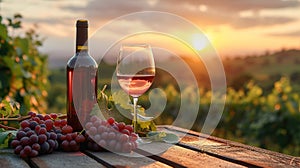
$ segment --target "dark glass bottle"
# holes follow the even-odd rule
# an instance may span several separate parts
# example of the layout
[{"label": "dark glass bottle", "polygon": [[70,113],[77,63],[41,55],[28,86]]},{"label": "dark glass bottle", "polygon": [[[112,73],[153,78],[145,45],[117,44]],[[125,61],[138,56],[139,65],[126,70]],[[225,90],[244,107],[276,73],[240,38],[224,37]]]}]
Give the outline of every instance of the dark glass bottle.
[{"label": "dark glass bottle", "polygon": [[75,131],[80,131],[83,129],[82,125],[84,125],[87,118],[94,105],[97,103],[97,68],[98,66],[96,62],[90,55],[88,51],[88,20],[78,20],[76,24],[76,52],[74,56],[70,58],[67,64],[67,117],[68,125],[72,126]]}]

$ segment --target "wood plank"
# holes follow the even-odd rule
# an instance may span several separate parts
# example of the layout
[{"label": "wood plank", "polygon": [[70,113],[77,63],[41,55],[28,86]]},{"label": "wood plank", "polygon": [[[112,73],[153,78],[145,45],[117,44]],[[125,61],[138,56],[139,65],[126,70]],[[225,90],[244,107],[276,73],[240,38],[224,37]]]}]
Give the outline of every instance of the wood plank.
[{"label": "wood plank", "polygon": [[0,159],[1,167],[4,168],[29,168],[30,166],[22,159],[18,156],[19,155],[14,154],[12,149],[1,149],[0,152]]},{"label": "wood plank", "polygon": [[98,152],[86,151],[86,153],[88,153],[96,157],[102,161],[99,162],[103,161],[114,167],[145,167],[145,168],[149,167],[157,168],[161,168],[172,167],[168,165],[152,159],[139,154],[133,152],[129,154],[124,154],[120,153],[120,154],[109,152]]},{"label": "wood plank", "polygon": [[241,165],[240,165],[226,161],[223,160],[218,158],[213,157],[203,153],[191,150],[175,145],[157,142],[153,142],[150,144],[144,145],[139,148],[140,149],[156,155],[160,157],[168,160],[172,162],[179,163],[184,167],[198,168],[199,167],[209,168],[214,167],[222,167],[237,168],[246,167]]},{"label": "wood plank", "polygon": [[39,167],[43,168],[50,167],[75,168],[89,167],[90,168],[97,168],[106,167],[104,166],[88,156],[81,152],[52,152],[54,153],[39,156],[37,157],[31,158],[31,161],[34,166],[35,164],[35,167]]},{"label": "wood plank", "polygon": [[186,136],[182,137],[179,145],[185,146],[189,146],[196,150],[208,153],[214,155],[222,156],[231,159],[255,165],[262,167],[300,167],[300,158],[271,151],[251,146],[246,145],[239,143],[210,136],[205,135],[197,132],[190,131],[176,127],[162,126],[161,129],[165,129],[181,135],[185,132],[190,132]]}]

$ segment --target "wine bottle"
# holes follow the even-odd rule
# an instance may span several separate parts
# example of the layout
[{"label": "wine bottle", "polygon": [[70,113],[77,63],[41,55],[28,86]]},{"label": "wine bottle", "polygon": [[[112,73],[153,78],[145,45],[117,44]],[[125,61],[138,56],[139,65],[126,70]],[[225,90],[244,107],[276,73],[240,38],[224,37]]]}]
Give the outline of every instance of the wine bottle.
[{"label": "wine bottle", "polygon": [[76,25],[76,51],[75,55],[68,60],[67,67],[67,117],[68,125],[72,126],[75,131],[80,131],[84,128],[82,126],[85,122],[89,114],[93,107],[97,102],[97,68],[98,66],[96,62],[90,55],[88,49],[88,20],[77,20]]}]

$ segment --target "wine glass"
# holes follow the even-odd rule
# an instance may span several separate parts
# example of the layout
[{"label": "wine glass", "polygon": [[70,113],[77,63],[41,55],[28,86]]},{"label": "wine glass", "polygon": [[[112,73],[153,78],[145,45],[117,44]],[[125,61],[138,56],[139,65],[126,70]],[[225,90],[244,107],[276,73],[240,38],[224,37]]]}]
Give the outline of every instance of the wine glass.
[{"label": "wine glass", "polygon": [[122,89],[133,98],[133,124],[134,132],[137,133],[137,118],[138,116],[136,106],[137,108],[137,102],[139,97],[147,91],[150,87],[153,81],[155,74],[155,65],[152,50],[149,44],[128,44],[121,46],[118,58],[116,67],[117,75],[118,82]]}]

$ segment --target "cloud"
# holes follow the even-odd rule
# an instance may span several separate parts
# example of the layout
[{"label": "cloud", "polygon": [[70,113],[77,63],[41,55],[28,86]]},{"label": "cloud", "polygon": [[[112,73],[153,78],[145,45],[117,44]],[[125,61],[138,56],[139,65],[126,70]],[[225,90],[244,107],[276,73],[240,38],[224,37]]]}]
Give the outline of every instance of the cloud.
[{"label": "cloud", "polygon": [[[228,24],[235,28],[247,28],[255,26],[269,26],[286,23],[293,22],[295,19],[285,16],[281,16],[267,17],[259,15],[260,10],[272,9],[279,10],[285,8],[300,7],[300,2],[297,0],[224,0],[220,1],[208,0],[188,0],[184,1],[180,0],[155,0],[135,1],[131,0],[127,1],[119,0],[121,1],[101,0],[90,0],[86,6],[65,6],[64,8],[73,12],[80,11],[84,11],[87,17],[100,21],[103,23],[120,16],[135,12],[152,10],[157,11],[161,11],[173,13],[184,17],[201,26]],[[239,13],[248,10],[258,14],[251,18],[240,17]],[[163,21],[157,20],[158,23],[163,25]],[[146,25],[148,20],[143,20]]]},{"label": "cloud", "polygon": [[300,30],[296,31],[287,32],[277,33],[270,33],[266,35],[272,36],[285,37],[290,37],[299,38],[300,36]]},{"label": "cloud", "polygon": [[297,20],[293,18],[283,17],[246,17],[248,18],[237,19],[233,21],[230,23],[232,27],[237,28],[247,28],[255,26],[270,26],[279,24],[283,24],[291,22]]},{"label": "cloud", "polygon": [[[188,0],[190,1],[185,1],[194,5],[196,5],[203,4],[208,6],[209,9],[210,7],[222,10],[229,12],[237,12],[245,10],[253,10],[272,9],[277,9],[291,7],[295,7],[300,5],[300,2],[297,0],[224,0],[220,1],[210,0],[200,0],[202,1],[194,0]],[[170,2],[174,2],[173,0],[169,0]]]}]

